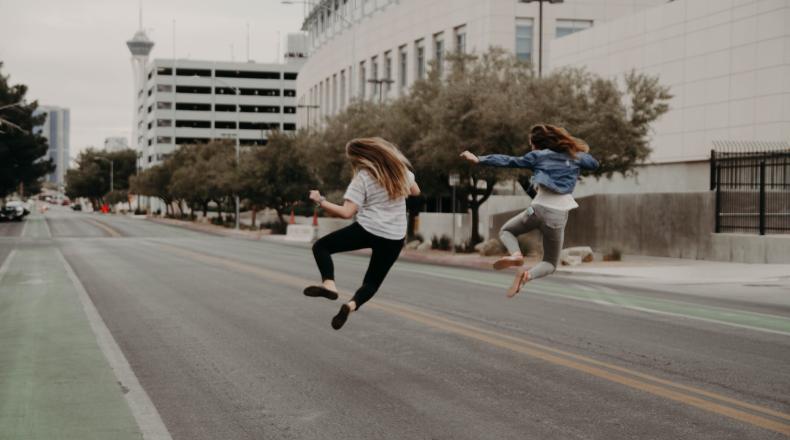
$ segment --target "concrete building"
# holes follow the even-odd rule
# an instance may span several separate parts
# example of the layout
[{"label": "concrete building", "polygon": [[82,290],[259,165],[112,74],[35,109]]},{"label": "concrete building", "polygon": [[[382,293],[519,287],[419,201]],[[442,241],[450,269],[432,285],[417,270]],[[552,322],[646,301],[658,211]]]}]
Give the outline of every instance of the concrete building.
[{"label": "concrete building", "polygon": [[128,139],[125,137],[109,137],[104,139],[104,150],[108,152],[115,152],[130,148],[129,147]]},{"label": "concrete building", "polygon": [[[406,91],[416,79],[425,76],[430,60],[442,60],[448,51],[483,52],[493,45],[515,52],[521,58],[538,64],[539,36],[539,5],[525,0],[434,0],[427,2],[420,0],[323,0],[311,3],[311,8],[303,26],[309,37],[309,57],[297,80],[298,102],[305,110],[300,116],[300,123],[315,122],[344,108],[352,98],[358,97],[374,99],[393,97]],[[543,9],[543,60],[545,69],[551,53],[551,41],[588,28],[665,3],[667,0],[567,0],[560,4],[545,3]],[[392,83],[371,83],[370,80],[392,80]]]},{"label": "concrete building", "polygon": [[[142,79],[135,77],[135,103],[132,142],[140,153],[140,166],[144,168],[157,164],[180,145],[205,142],[225,138],[235,139],[238,133],[241,146],[266,145],[267,133],[272,130],[296,131],[296,79],[306,56],[304,35],[289,35],[284,63],[229,62],[180,59],[158,59],[148,62],[147,55],[134,55],[133,60],[134,69],[144,66]],[[141,31],[136,34],[135,39],[142,41]]]},{"label": "concrete building", "polygon": [[606,77],[619,77],[633,69],[660,77],[661,83],[669,86],[674,97],[670,103],[671,110],[656,122],[651,144],[653,151],[646,166],[640,167],[638,178],[589,181],[579,187],[577,194],[647,192],[685,192],[708,191],[710,181],[709,161],[711,149],[726,144],[781,145],[790,140],[790,0],[677,0],[632,14],[552,42],[550,60],[551,66],[581,66]]},{"label": "concrete building", "polygon": [[46,114],[46,120],[42,126],[36,127],[35,131],[39,133],[47,139],[49,147],[46,157],[52,160],[56,167],[53,173],[49,174],[45,177],[46,181],[55,184],[60,191],[64,188],[66,172],[70,164],[70,109],[53,106],[39,106],[34,114]]}]

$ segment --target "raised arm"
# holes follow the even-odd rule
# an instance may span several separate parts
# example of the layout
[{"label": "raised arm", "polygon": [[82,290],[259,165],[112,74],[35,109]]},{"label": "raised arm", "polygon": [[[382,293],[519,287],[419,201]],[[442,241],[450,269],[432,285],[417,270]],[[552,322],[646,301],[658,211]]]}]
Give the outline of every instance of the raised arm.
[{"label": "raised arm", "polygon": [[578,153],[577,157],[579,161],[579,165],[581,169],[586,170],[591,170],[589,171],[595,170],[599,167],[599,163],[591,154],[587,153]]},{"label": "raised arm", "polygon": [[514,168],[522,168],[533,169],[536,162],[536,157],[534,151],[521,156],[512,156],[496,154],[480,156],[479,157],[468,151],[464,151],[460,156],[471,163],[488,166]]},{"label": "raised arm", "polygon": [[318,190],[311,190],[309,196],[317,205],[325,210],[330,216],[343,218],[344,219],[351,219],[357,212],[359,208],[357,204],[347,199],[344,202],[342,206],[328,201],[322,196]]}]

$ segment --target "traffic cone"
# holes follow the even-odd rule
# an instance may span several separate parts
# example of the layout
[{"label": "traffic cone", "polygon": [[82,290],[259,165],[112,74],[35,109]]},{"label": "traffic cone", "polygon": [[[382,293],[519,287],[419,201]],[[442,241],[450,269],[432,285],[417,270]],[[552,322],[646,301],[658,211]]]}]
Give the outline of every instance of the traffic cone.
[{"label": "traffic cone", "polygon": [[295,219],[294,208],[292,207],[290,215],[289,224],[293,225],[294,223],[295,225]]},{"label": "traffic cone", "polygon": [[312,225],[315,227],[318,227],[318,207],[315,207],[314,212]]}]

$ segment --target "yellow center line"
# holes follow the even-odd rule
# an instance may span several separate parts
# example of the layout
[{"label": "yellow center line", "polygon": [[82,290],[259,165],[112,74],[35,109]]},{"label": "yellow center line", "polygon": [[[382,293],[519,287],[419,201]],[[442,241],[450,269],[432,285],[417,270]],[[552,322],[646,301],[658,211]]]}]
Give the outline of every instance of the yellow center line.
[{"label": "yellow center line", "polygon": [[[378,300],[374,303],[367,303],[366,307],[384,311],[415,322],[490,344],[494,346],[530,356],[552,364],[561,366],[642,391],[786,435],[790,435],[790,424],[767,417],[790,420],[790,415],[712,392],[678,383],[584,356],[535,343],[525,339],[455,321],[427,312],[387,301]],[[254,275],[286,285],[301,288],[308,284],[308,280],[276,271],[170,245],[159,243],[150,243],[182,256],[210,265],[222,267],[235,271]],[[732,405],[759,413],[758,415],[725,405]]]},{"label": "yellow center line", "polygon": [[108,233],[112,237],[121,237],[122,235],[120,232],[104,223],[97,220],[88,218],[89,219],[83,219],[97,227],[98,227]]}]

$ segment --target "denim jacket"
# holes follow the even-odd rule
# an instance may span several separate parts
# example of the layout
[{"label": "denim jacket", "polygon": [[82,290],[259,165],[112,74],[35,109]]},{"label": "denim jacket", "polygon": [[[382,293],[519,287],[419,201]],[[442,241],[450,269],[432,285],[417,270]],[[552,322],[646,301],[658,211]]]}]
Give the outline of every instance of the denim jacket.
[{"label": "denim jacket", "polygon": [[544,150],[534,150],[520,157],[495,154],[479,157],[479,164],[496,167],[525,168],[532,170],[534,174],[531,180],[532,185],[541,185],[556,193],[563,194],[569,194],[573,192],[581,170],[596,170],[600,164],[591,154],[578,152],[575,159],[564,153],[559,153],[546,149]]}]

